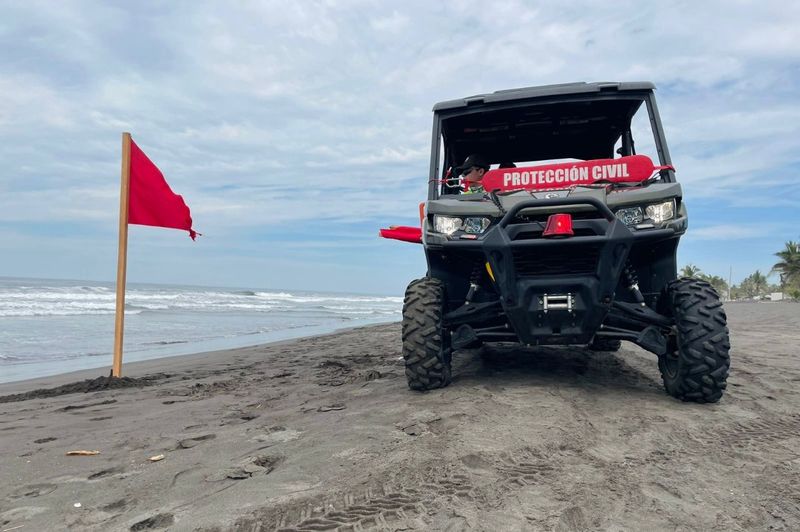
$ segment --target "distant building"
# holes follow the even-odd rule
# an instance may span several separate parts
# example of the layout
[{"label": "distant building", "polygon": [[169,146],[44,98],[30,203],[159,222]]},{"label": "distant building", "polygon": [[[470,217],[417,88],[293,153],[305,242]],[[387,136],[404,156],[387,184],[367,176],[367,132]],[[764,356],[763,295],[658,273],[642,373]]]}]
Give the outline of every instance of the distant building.
[{"label": "distant building", "polygon": [[780,301],[784,299],[784,294],[781,292],[772,292],[774,293],[770,293],[767,297],[770,301]]}]

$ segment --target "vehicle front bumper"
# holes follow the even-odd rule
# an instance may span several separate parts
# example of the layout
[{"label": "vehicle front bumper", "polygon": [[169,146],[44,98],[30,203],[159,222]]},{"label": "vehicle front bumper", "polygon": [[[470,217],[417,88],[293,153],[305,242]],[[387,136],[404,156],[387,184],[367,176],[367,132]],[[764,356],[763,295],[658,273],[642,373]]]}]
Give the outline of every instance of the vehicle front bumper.
[{"label": "vehicle front bumper", "polygon": [[[659,228],[632,230],[616,217],[606,204],[594,197],[579,198],[559,198],[521,202],[510,209],[500,221],[475,240],[449,239],[438,233],[426,232],[426,247],[430,253],[439,250],[445,253],[455,251],[481,254],[489,266],[506,318],[521,342],[525,344],[575,344],[588,343],[600,327],[610,308],[630,251],[634,245],[646,245],[680,236],[686,229],[686,217],[681,215]],[[561,206],[590,205],[600,214],[599,218],[574,220],[573,226],[577,234],[591,234],[564,238],[529,237],[541,233],[541,222],[514,223],[521,211],[532,208],[552,207],[555,214]]]}]

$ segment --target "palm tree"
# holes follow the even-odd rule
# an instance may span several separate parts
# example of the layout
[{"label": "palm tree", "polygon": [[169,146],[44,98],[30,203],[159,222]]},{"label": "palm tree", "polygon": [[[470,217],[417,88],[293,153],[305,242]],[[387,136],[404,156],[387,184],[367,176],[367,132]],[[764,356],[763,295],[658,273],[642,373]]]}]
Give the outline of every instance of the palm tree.
[{"label": "palm tree", "polygon": [[765,276],[757,269],[750,277],[752,282],[754,291],[756,296],[760,295],[765,292],[768,285],[766,276]]},{"label": "palm tree", "polygon": [[700,268],[692,264],[688,264],[683,267],[680,273],[680,277],[687,277],[691,278],[700,276],[702,272],[701,272]]},{"label": "palm tree", "polygon": [[729,296],[728,291],[728,283],[722,277],[715,275],[699,274],[699,278],[700,278],[706,281],[722,296]]},{"label": "palm tree", "polygon": [[777,263],[772,267],[772,271],[780,273],[781,283],[782,287],[796,283],[800,283],[800,244],[797,242],[790,241],[785,243],[785,249],[775,254],[781,261]]}]

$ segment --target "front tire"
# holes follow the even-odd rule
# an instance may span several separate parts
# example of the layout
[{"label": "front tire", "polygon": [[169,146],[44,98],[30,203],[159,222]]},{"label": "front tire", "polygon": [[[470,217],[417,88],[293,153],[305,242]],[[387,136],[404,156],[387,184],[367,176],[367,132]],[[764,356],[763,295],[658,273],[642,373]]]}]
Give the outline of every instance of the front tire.
[{"label": "front tire", "polygon": [[659,366],[666,391],[672,396],[682,400],[703,403],[711,403],[719,401],[725,389],[730,367],[730,346],[726,315],[717,293],[709,283],[697,279],[683,278],[672,282],[667,286],[666,293],[669,310],[675,320],[675,334],[670,343],[670,348],[666,354],[659,357]]},{"label": "front tire", "polygon": [[403,346],[402,350],[405,361],[406,373],[409,389],[423,391],[446,387],[451,381],[451,374],[449,337],[442,328],[442,319],[445,304],[444,285],[440,279],[424,278],[411,282],[406,291],[403,309],[402,336]]}]

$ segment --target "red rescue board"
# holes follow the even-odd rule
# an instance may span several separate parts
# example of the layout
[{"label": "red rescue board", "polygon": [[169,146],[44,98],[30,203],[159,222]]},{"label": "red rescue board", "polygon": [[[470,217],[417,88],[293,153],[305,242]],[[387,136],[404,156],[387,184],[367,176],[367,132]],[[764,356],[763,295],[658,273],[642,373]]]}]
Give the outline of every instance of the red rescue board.
[{"label": "red rescue board", "polygon": [[403,226],[392,226],[387,229],[380,229],[379,234],[380,237],[414,243],[422,243],[422,237],[421,228],[417,227]]},{"label": "red rescue board", "polygon": [[655,171],[673,167],[667,166],[654,166],[652,160],[644,155],[635,155],[612,159],[602,159],[573,163],[566,163],[516,168],[506,168],[487,171],[482,180],[483,188],[488,191],[501,191],[525,189],[530,190],[561,188],[594,184],[598,182],[641,182],[651,177]]}]

